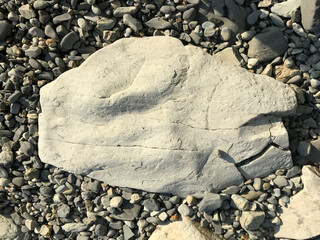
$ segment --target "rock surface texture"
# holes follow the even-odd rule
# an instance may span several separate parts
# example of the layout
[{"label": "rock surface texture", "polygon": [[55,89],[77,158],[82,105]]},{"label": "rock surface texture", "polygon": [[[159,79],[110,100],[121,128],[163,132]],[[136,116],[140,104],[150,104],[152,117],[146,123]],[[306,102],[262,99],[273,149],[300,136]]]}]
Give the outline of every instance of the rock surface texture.
[{"label": "rock surface texture", "polygon": [[279,238],[302,239],[308,239],[320,235],[320,228],[319,230],[320,222],[320,174],[319,170],[314,167],[310,166],[304,166],[302,169],[302,174],[301,179],[304,185],[304,189],[300,192],[291,198],[287,208],[283,208],[283,212],[280,217],[282,221],[282,225],[278,226],[276,230],[275,237]]},{"label": "rock surface texture", "polygon": [[157,228],[150,237],[149,240],[177,240],[175,239],[184,240],[218,240],[222,238],[217,237],[209,230],[201,227],[197,225],[193,222],[187,217],[183,217],[183,220],[170,223],[170,224],[162,226],[158,226]]},{"label": "rock surface texture", "polygon": [[281,121],[281,116],[293,113],[296,107],[296,99],[294,91],[284,84],[266,76],[253,75],[245,70],[204,53],[202,49],[192,46],[184,46],[179,40],[168,37],[151,37],[123,39],[94,53],[78,68],[62,74],[58,79],[42,88],[40,101],[42,109],[39,120],[39,155],[42,161],[62,168],[73,173],[85,175],[114,185],[142,189],[153,192],[168,192],[182,196],[205,191],[217,191],[234,184],[238,185],[246,178],[265,176],[279,168],[288,168],[292,166],[287,133]]},{"label": "rock surface texture", "polygon": [[305,30],[313,32],[316,32],[320,30],[320,17],[319,19],[320,11],[320,0],[301,0],[301,11],[302,23]]}]

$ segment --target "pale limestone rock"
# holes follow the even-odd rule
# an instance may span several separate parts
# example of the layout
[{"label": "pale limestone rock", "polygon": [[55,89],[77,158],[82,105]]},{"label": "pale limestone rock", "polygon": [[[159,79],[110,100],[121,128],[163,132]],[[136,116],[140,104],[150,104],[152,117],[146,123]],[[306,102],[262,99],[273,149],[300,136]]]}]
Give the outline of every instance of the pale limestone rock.
[{"label": "pale limestone rock", "polygon": [[0,215],[0,239],[3,240],[11,240],[16,239],[20,232],[19,227],[15,224],[11,218],[8,218],[2,215]]},{"label": "pale limestone rock", "polygon": [[167,225],[158,225],[156,229],[152,234],[149,239],[150,240],[178,240],[176,239],[183,240],[219,240],[220,238],[216,236],[208,229],[202,228],[195,223],[191,221],[189,217],[183,217],[183,221],[178,221],[172,222]]},{"label": "pale limestone rock", "polygon": [[287,208],[283,207],[283,212],[280,216],[281,222],[282,220],[282,225],[276,227],[275,237],[279,238],[302,239],[308,239],[320,235],[320,171],[314,167],[310,166],[304,166],[302,170],[302,174],[301,178],[304,185],[304,189],[292,197],[291,198]]},{"label": "pale limestone rock", "polygon": [[293,113],[296,107],[295,93],[288,86],[269,77],[250,73],[246,70],[223,61],[206,53],[202,49],[192,46],[184,46],[178,39],[166,37],[122,39],[94,53],[78,68],[69,71],[61,75],[55,81],[41,88],[40,100],[42,109],[39,119],[39,155],[42,161],[74,173],[86,175],[112,185],[142,189],[154,192],[168,192],[182,196],[207,191],[221,190],[231,185],[239,185],[243,180],[243,176],[262,177],[279,168],[291,167],[291,155],[288,149],[288,135],[281,121],[281,116]]}]

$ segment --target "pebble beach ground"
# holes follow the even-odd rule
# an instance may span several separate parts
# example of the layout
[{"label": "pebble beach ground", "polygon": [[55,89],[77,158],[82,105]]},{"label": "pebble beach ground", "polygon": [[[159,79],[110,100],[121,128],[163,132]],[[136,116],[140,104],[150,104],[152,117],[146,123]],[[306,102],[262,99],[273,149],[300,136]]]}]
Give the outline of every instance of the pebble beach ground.
[{"label": "pebble beach ground", "polygon": [[[43,1],[0,0],[0,165],[0,213],[13,221],[5,225],[9,231],[0,231],[0,239],[75,239],[79,240],[94,239],[148,239],[157,225],[176,220],[183,216],[188,216],[211,230],[222,239],[275,239],[273,226],[281,224],[280,206],[285,207],[292,196],[304,188],[300,177],[302,165],[311,164],[319,168],[319,152],[320,144],[318,140],[320,117],[320,45],[319,34],[305,32],[302,26],[299,1],[290,1],[286,4],[279,4],[286,1],[225,0],[215,2],[211,5],[210,1],[189,0],[119,1],[73,0],[59,1],[55,0]],[[252,72],[271,76],[291,86],[295,90],[299,104],[297,114],[283,119],[290,138],[290,147],[295,165],[289,171],[281,169],[266,177],[249,180],[240,186],[232,186],[217,194],[200,199],[190,196],[185,199],[170,195],[153,193],[124,188],[119,188],[82,176],[73,175],[40,161],[37,151],[38,129],[37,120],[41,107],[39,103],[39,89],[66,71],[78,66],[95,51],[121,38],[150,36],[165,35],[179,38],[185,43],[199,46],[211,54],[230,54],[230,46],[236,54],[231,56],[242,66]],[[239,221],[242,211],[251,209],[248,214],[246,223]],[[272,51],[262,52],[260,43],[268,42]],[[206,20],[200,20],[212,12],[212,7],[216,17]],[[0,224],[5,224],[6,220],[0,220]],[[254,226],[254,222],[259,222],[258,226]],[[234,34],[237,30],[242,34]]]}]

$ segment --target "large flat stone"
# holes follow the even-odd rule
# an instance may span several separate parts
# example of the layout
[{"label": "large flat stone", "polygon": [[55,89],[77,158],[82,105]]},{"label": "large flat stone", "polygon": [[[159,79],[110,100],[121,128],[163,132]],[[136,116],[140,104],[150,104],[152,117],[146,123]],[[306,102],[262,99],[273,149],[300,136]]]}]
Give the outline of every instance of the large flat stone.
[{"label": "large flat stone", "polygon": [[[287,133],[281,121],[281,116],[294,112],[296,107],[295,93],[286,85],[267,76],[255,75],[241,68],[204,53],[202,49],[192,46],[184,46],[178,39],[167,37],[122,39],[94,53],[79,67],[62,74],[54,81],[41,89],[40,98],[42,110],[39,119],[39,155],[42,161],[57,166],[73,173],[86,175],[112,185],[142,189],[157,192],[168,192],[182,196],[207,191],[217,191],[230,185],[242,183],[244,175],[266,175],[273,171],[273,167],[262,167],[281,157],[282,161],[276,166],[280,168],[291,166],[291,155],[288,150],[288,138]],[[246,170],[246,164],[255,164],[256,173],[250,169]],[[272,159],[262,158],[267,149]]]},{"label": "large flat stone", "polygon": [[320,222],[320,170],[313,167],[309,165],[303,167],[302,172],[301,178],[304,185],[304,189],[291,198],[287,208],[283,208],[283,212],[280,216],[282,221],[282,225],[276,227],[275,232],[275,237],[279,238],[302,239],[307,239],[315,237],[320,235],[320,228],[319,230]]}]

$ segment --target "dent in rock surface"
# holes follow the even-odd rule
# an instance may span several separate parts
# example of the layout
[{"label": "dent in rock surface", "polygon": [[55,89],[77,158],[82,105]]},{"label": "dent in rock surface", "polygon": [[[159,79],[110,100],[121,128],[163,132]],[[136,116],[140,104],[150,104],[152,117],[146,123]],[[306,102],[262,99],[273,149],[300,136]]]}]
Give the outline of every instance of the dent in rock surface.
[{"label": "dent in rock surface", "polygon": [[[265,153],[271,156],[274,163],[279,156],[282,160],[275,166],[281,168],[291,166],[291,156],[288,150],[288,138],[287,133],[281,121],[281,116],[293,113],[297,105],[294,91],[287,86],[267,76],[255,75],[241,68],[204,53],[202,49],[192,46],[184,46],[177,38],[157,37],[121,39],[91,55],[82,65],[61,75],[53,82],[43,87],[40,96],[42,111],[39,118],[39,155],[42,161],[75,173],[89,176],[112,185],[135,188],[153,192],[169,192],[180,196],[207,191],[217,191],[229,186],[243,182],[243,175],[266,175],[273,171],[274,165],[263,159]],[[250,164],[254,164],[259,173],[245,167]]]}]

